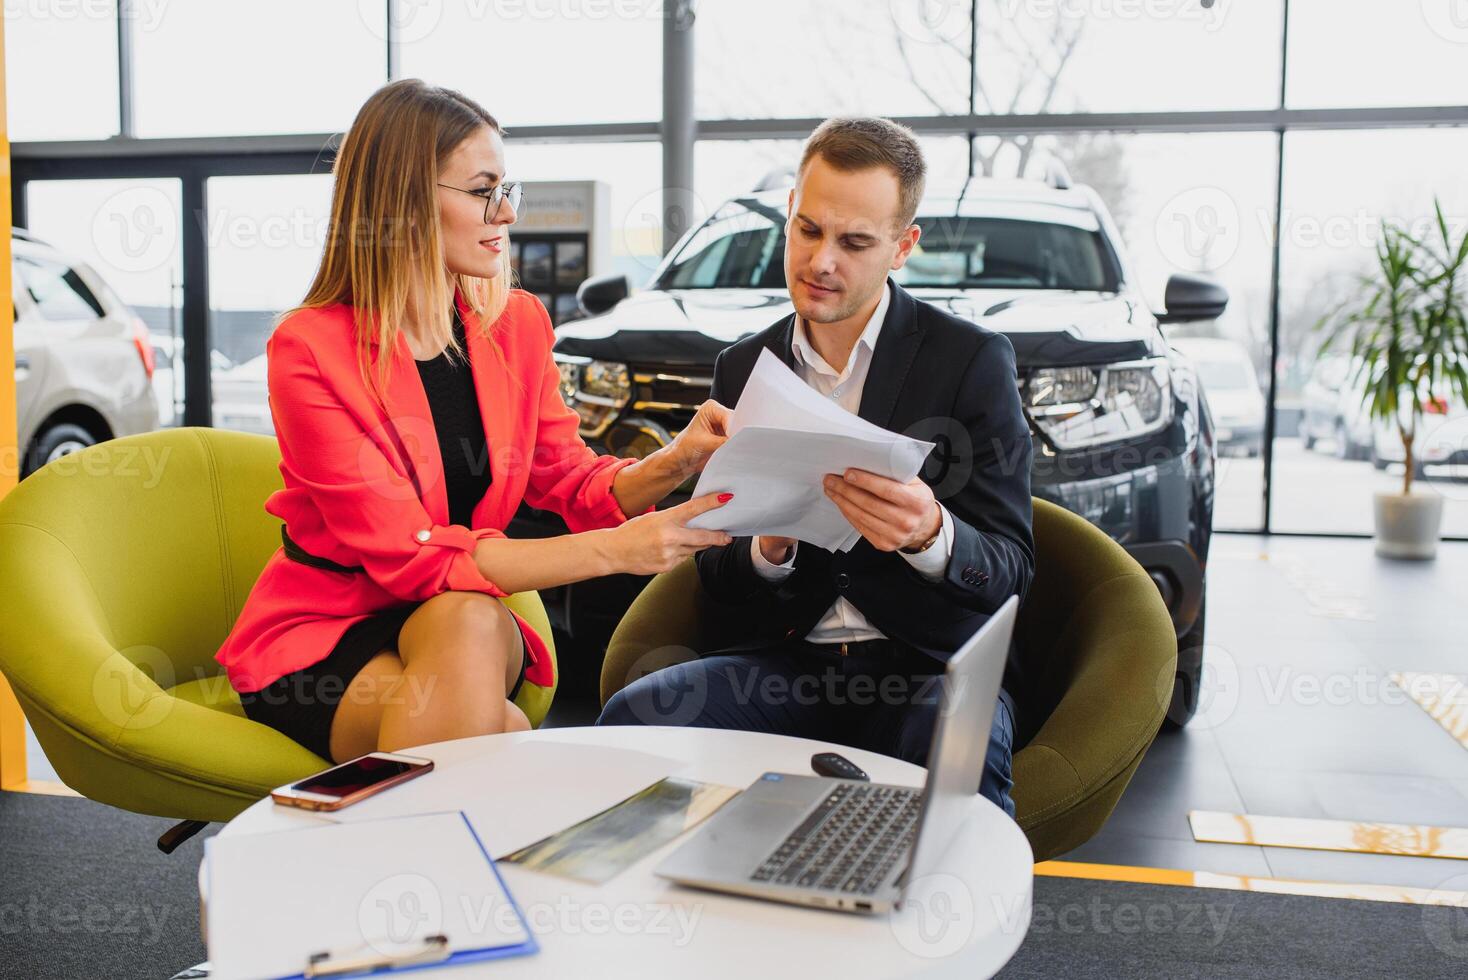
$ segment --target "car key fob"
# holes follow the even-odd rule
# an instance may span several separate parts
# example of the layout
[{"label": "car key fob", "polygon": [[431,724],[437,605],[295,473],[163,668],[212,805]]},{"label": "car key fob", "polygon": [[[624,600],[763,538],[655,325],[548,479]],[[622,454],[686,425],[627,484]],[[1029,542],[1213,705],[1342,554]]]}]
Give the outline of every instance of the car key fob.
[{"label": "car key fob", "polygon": [[814,772],[820,775],[834,778],[864,781],[870,781],[869,775],[846,758],[836,753],[829,752],[813,755],[811,761],[811,765]]}]

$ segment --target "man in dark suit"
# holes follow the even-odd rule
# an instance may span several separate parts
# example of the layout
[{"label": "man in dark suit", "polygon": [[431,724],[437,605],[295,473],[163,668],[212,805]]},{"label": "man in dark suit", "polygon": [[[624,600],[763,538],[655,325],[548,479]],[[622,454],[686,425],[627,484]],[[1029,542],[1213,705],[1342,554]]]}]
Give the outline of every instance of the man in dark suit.
[{"label": "man in dark suit", "polygon": [[[745,610],[755,636],[637,680],[607,702],[599,724],[685,724],[775,732],[854,745],[924,765],[934,723],[942,664],[1011,595],[1025,595],[1034,564],[1029,483],[1030,435],[1018,396],[1014,352],[1007,338],[914,298],[888,277],[906,263],[922,233],[914,221],[926,178],[921,149],[912,131],[883,119],[832,119],[820,126],[807,142],[789,204],[784,271],[796,313],[723,351],[715,363],[712,398],[735,405],[762,350],[769,349],[814,389],[876,425],[938,443],[920,476],[907,484],[858,470],[826,476],[824,490],[863,537],[849,553],[835,553],[785,538],[743,537],[700,553],[696,560],[703,588],[716,601]],[[1013,815],[1009,792],[1015,704],[1005,691],[996,712],[981,793]],[[688,691],[697,695],[696,716],[686,721]]]}]

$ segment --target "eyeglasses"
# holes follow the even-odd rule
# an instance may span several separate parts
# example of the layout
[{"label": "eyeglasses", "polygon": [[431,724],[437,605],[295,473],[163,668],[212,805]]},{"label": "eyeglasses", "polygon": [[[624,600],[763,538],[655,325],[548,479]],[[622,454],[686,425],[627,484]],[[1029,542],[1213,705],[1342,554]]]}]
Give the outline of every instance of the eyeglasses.
[{"label": "eyeglasses", "polygon": [[523,195],[523,183],[515,181],[506,181],[487,189],[465,189],[441,183],[438,186],[472,195],[485,201],[484,223],[489,224],[498,216],[500,205],[504,200],[508,199],[512,209],[518,214],[520,212]]}]

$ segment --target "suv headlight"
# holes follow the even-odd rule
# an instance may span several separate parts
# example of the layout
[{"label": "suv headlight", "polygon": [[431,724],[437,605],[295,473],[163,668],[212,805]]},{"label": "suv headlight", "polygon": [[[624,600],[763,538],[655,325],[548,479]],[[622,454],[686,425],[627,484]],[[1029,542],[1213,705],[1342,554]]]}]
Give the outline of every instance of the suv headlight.
[{"label": "suv headlight", "polygon": [[560,374],[559,390],[565,403],[577,413],[581,420],[580,433],[583,437],[594,438],[601,436],[630,400],[631,388],[628,366],[624,363],[598,360],[580,356],[552,353]]},{"label": "suv headlight", "polygon": [[1061,450],[1075,450],[1137,438],[1163,429],[1171,420],[1172,402],[1168,361],[1164,356],[1097,367],[1042,368],[1031,373],[1023,392],[1026,411],[1045,437]]}]

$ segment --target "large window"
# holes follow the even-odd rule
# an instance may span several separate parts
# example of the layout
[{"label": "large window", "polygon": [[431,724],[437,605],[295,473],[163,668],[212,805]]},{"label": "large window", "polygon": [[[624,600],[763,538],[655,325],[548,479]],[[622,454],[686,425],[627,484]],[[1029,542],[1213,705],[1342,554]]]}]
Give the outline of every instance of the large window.
[{"label": "large window", "polygon": [[5,58],[8,135],[11,140],[103,139],[118,134],[118,83],[116,4],[107,2],[77,3],[73,0],[29,0],[25,3],[5,4]]},{"label": "large window", "polygon": [[972,110],[985,114],[1268,108],[1278,103],[1282,0],[1204,5],[1192,0],[1139,3],[1022,3],[1009,0],[817,0],[796,4],[778,0],[716,1],[699,5],[698,109],[701,118],[796,118],[850,113],[900,115],[960,114]]},{"label": "large window", "polygon": [[272,175],[212,178],[208,181],[208,221],[211,369],[214,426],[268,434],[274,431],[266,397],[265,344],[278,314],[303,300],[324,248],[332,180],[328,175]]},{"label": "large window", "polygon": [[1292,0],[1290,7],[1290,57],[1287,103],[1295,108],[1463,104],[1468,101],[1468,7],[1460,0],[1372,0],[1343,3],[1338,0]]},{"label": "large window", "polygon": [[509,178],[528,181],[593,180],[606,182],[610,188],[611,269],[606,271],[625,274],[634,286],[641,286],[649,277],[661,258],[661,223],[662,205],[661,150],[657,143],[593,144],[550,143],[517,143],[512,139],[506,147],[506,171]]},{"label": "large window", "polygon": [[[136,126],[138,136],[156,137],[342,131],[368,95],[385,82],[385,6],[381,3],[331,0],[303,3],[292,0],[254,0],[246,4],[223,4],[206,0],[170,0],[163,4],[136,4],[157,11],[153,21],[138,21],[133,28]],[[69,69],[78,59],[68,54],[63,60]],[[100,101],[91,92],[87,101]]]},{"label": "large window", "polygon": [[505,0],[462,3],[394,0],[393,14],[402,57],[400,74],[455,88],[479,102],[504,125],[654,121],[661,116],[661,78],[662,0]]},{"label": "large window", "polygon": [[[29,232],[62,252],[68,261],[84,263],[145,322],[152,344],[155,364],[152,382],[161,425],[177,424],[182,412],[183,335],[180,314],[182,279],[180,182],[176,179],[74,180],[31,180],[25,185]],[[73,302],[63,294],[60,301]]]},{"label": "large window", "polygon": [[[1468,0],[1156,0],[1096,3],[1030,0],[699,0],[694,11],[694,184],[667,197],[656,124],[663,114],[663,37],[675,0],[513,0],[461,3],[414,0],[265,0],[246,6],[187,0],[127,5],[131,84],[119,82],[117,1],[30,0],[6,6],[9,129],[27,226],[90,265],[140,313],[154,336],[163,419],[179,417],[182,338],[208,339],[218,424],[250,427],[264,337],[275,314],[300,298],[318,256],[330,176],[319,175],[330,157],[281,142],[278,177],[233,176],[275,167],[213,146],[140,164],[112,154],[129,91],[133,137],[340,132],[390,72],[460,89],[508,126],[508,177],[530,181],[601,181],[609,190],[603,251],[526,220],[511,256],[560,321],[576,315],[573,284],[586,271],[623,273],[642,287],[663,260],[666,227],[693,228],[731,201],[788,181],[813,121],[841,113],[914,118],[929,163],[929,198],[952,195],[972,177],[1045,179],[1053,159],[1100,196],[1117,222],[1129,273],[1155,311],[1173,273],[1207,274],[1229,290],[1228,311],[1215,322],[1168,326],[1166,335],[1203,376],[1220,442],[1214,523],[1220,530],[1371,533],[1370,491],[1400,486],[1400,449],[1356,409],[1350,362],[1320,350],[1319,320],[1358,287],[1383,218],[1423,220],[1438,195],[1453,221],[1468,224],[1468,70]],[[777,286],[784,207],[777,192],[760,214],[735,213],[691,247],[675,279],[688,289],[737,281]],[[971,225],[942,242],[930,233],[903,276],[912,284],[957,284],[1022,273],[1005,257],[1036,250],[1021,228]],[[1468,537],[1468,467],[1428,460],[1420,486],[1448,499],[1445,533]],[[1056,276],[1085,285],[1105,281],[1080,229],[1041,248],[1068,257]],[[1447,405],[1427,421],[1439,439],[1468,443],[1468,406]],[[207,240],[201,245],[179,202],[199,200],[207,181]],[[30,142],[96,140],[94,149],[39,159]],[[203,288],[182,289],[183,268],[209,271]],[[1095,113],[1116,118],[1113,130],[1096,130]],[[687,214],[664,213],[670,196]]]},{"label": "large window", "polygon": [[[1373,492],[1400,490],[1404,452],[1393,429],[1366,418],[1348,358],[1334,352],[1319,353],[1324,335],[1316,325],[1359,289],[1360,276],[1372,274],[1382,218],[1404,222],[1426,232],[1436,195],[1458,234],[1468,225],[1468,194],[1460,162],[1468,157],[1468,129],[1295,133],[1286,139],[1281,244],[1281,298],[1277,430],[1274,448],[1272,527],[1280,530],[1371,533]],[[1468,466],[1429,463],[1416,492],[1439,492],[1445,500],[1443,532],[1449,535],[1468,535]],[[1452,401],[1440,413],[1424,416],[1421,449],[1468,448],[1468,407]]]}]

